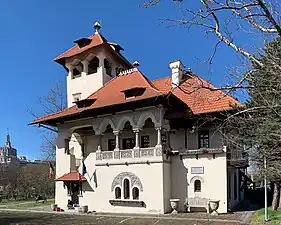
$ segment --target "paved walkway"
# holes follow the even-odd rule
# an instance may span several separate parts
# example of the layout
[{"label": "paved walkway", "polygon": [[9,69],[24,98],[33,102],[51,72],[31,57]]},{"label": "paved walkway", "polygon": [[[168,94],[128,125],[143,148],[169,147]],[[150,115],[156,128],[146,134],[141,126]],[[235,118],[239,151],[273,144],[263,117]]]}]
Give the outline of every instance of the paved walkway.
[{"label": "paved walkway", "polygon": [[120,224],[133,219],[154,219],[158,221],[157,224],[161,220],[186,221],[186,222],[190,221],[214,222],[214,224],[249,224],[252,212],[240,212],[236,214],[228,214],[217,216],[209,216],[208,214],[194,213],[182,213],[175,215],[168,214],[162,215],[140,215],[120,214],[98,213],[91,213],[85,214],[74,212],[58,212],[50,211],[50,206],[44,206],[36,208],[24,210],[22,209],[0,209],[0,214],[1,211],[6,212],[27,212],[32,213],[55,214],[60,215],[83,216],[91,216],[96,218],[94,219],[111,218],[116,218],[123,219],[117,223]]}]

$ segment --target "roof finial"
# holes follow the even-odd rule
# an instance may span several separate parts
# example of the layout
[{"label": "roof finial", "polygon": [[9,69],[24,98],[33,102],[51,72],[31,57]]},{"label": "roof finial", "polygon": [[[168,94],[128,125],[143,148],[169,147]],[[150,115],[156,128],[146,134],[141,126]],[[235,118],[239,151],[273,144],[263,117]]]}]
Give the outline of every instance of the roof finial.
[{"label": "roof finial", "polygon": [[135,68],[139,67],[140,63],[138,61],[134,61],[133,64],[133,65]]},{"label": "roof finial", "polygon": [[95,33],[99,33],[99,31],[101,28],[101,26],[99,22],[96,22],[93,27],[94,27],[95,31]]}]

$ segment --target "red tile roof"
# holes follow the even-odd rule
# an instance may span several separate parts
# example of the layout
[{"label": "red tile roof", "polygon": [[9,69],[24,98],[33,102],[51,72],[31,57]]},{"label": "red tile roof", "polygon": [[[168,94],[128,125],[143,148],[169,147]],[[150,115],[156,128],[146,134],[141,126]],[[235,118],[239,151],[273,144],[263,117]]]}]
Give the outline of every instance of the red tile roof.
[{"label": "red tile roof", "polygon": [[[88,99],[96,99],[93,104],[88,107],[82,108],[78,108],[76,105],[54,114],[47,115],[43,117],[37,119],[31,124],[44,122],[48,120],[70,115],[77,114],[90,109],[95,109],[115,105],[151,98],[167,94],[167,91],[161,91],[155,88],[150,82],[147,78],[138,71],[132,73],[116,77],[109,81],[101,88],[88,97]],[[144,92],[141,96],[137,96],[133,98],[128,98],[126,99],[123,91],[127,89],[131,89],[134,88],[145,88]]]},{"label": "red tile roof", "polygon": [[[219,90],[210,90],[215,88],[213,85],[202,79],[196,76],[187,79],[176,88],[172,88],[172,82],[170,77],[167,77],[156,80],[150,81],[138,71],[130,74],[119,76],[114,78],[108,82],[101,88],[88,97],[90,99],[96,99],[90,107],[78,108],[76,105],[54,114],[47,115],[43,117],[39,118],[32,122],[32,124],[40,123],[59,118],[80,113],[90,109],[94,109],[136,101],[150,98],[160,96],[171,93],[188,106],[192,110],[193,114],[198,114],[209,113],[219,111],[230,110],[233,105],[242,105],[232,97],[225,95],[225,93]],[[127,89],[131,89],[133,88],[145,88],[145,92],[141,96],[137,96],[134,98],[125,98],[123,91]],[[206,88],[202,88],[203,85]]]},{"label": "red tile roof", "polygon": [[59,178],[56,179],[56,181],[86,181],[86,178],[83,176],[78,172],[72,171],[74,172],[72,172],[65,174]]},{"label": "red tile roof", "polygon": [[200,114],[213,112],[220,111],[229,110],[235,105],[241,105],[241,103],[232,97],[227,95],[222,91],[216,89],[213,85],[201,78],[197,76],[193,76],[192,78],[187,79],[176,88],[172,90],[171,86],[172,82],[171,77],[167,77],[152,81],[155,87],[162,91],[171,91],[172,93],[186,104],[187,104],[194,114]]},{"label": "red tile roof", "polygon": [[56,61],[58,61],[64,58],[66,58],[74,56],[83,52],[91,48],[99,46],[105,43],[107,43],[107,41],[101,34],[97,33],[89,37],[90,41],[91,39],[91,43],[81,48],[77,45],[76,45],[71,48],[54,59]]}]

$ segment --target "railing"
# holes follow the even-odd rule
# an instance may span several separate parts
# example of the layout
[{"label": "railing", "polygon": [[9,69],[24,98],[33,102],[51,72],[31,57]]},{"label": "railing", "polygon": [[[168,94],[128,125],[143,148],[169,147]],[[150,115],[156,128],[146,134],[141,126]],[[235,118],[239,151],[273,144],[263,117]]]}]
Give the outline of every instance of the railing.
[{"label": "railing", "polygon": [[125,150],[104,151],[97,151],[96,154],[96,160],[102,160],[119,159],[123,159],[140,158],[149,157],[162,156],[162,147],[152,147],[148,148],[141,148]]},{"label": "railing", "polygon": [[228,154],[227,158],[231,165],[242,166],[248,165],[249,159],[248,152],[247,154],[244,150],[240,149],[242,150],[230,149],[232,150],[228,150]]}]

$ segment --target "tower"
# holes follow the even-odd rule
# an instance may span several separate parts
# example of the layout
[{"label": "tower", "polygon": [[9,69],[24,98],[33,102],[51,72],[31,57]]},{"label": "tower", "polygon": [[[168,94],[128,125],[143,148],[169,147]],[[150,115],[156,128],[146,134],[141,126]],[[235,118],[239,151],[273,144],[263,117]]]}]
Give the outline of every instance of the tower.
[{"label": "tower", "polygon": [[107,82],[119,74],[123,70],[132,68],[132,66],[120,52],[123,48],[118,44],[107,41],[100,32],[101,26],[97,21],[94,25],[95,33],[91,36],[87,38],[81,38],[73,42],[77,44],[56,58],[55,61],[63,66],[68,71],[67,82],[67,101],[68,107],[72,106],[76,102],[86,98],[99,89]]}]

